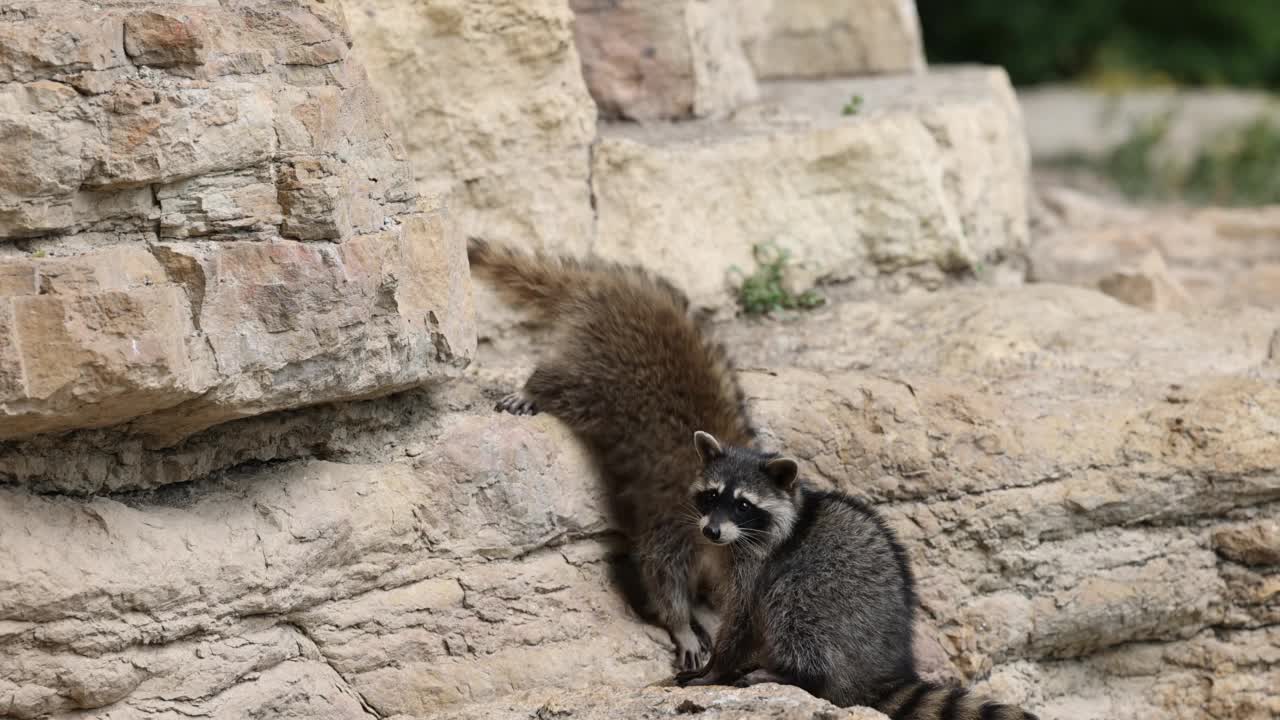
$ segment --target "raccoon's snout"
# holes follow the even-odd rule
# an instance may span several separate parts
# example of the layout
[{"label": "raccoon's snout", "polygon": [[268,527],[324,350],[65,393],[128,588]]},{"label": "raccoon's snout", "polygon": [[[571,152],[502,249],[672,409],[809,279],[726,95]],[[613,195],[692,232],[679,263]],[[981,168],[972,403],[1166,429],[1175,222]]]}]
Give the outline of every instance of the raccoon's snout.
[{"label": "raccoon's snout", "polygon": [[703,536],[716,545],[725,545],[735,542],[738,538],[740,533],[738,528],[734,523],[726,521],[717,522],[705,515],[699,523]]}]

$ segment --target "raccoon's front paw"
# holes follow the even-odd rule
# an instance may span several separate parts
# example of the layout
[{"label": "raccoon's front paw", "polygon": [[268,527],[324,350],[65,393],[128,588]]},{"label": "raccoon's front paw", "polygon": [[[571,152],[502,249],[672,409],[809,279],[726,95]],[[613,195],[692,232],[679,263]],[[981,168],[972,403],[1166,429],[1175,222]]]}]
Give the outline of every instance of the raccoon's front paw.
[{"label": "raccoon's front paw", "polygon": [[710,656],[710,648],[691,627],[687,627],[675,636],[677,656],[681,670],[686,672],[695,671],[705,666]]},{"label": "raccoon's front paw", "polygon": [[539,412],[536,404],[525,396],[522,392],[513,392],[503,397],[495,406],[495,410],[506,412],[515,415],[535,415]]}]

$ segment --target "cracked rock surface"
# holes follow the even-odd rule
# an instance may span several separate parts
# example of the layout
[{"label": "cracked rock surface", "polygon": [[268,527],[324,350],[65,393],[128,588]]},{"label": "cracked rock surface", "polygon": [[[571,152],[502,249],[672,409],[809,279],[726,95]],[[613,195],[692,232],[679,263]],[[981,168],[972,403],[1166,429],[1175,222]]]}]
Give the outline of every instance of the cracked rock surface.
[{"label": "cracked rock surface", "polygon": [[[740,359],[750,406],[768,443],[796,454],[810,480],[842,487],[879,505],[907,545],[918,573],[922,604],[921,662],[932,677],[960,679],[1048,718],[1270,718],[1280,706],[1280,596],[1276,522],[1280,499],[1280,359],[1272,350],[1280,315],[1262,310],[1155,315],[1083,289],[1034,285],[1004,289],[964,289],[877,302],[836,301],[820,311],[784,320],[736,321],[716,328]],[[585,453],[553,418],[495,415],[492,404],[527,371],[527,355],[488,356],[466,378],[430,393],[427,411],[383,434],[379,452],[332,461],[308,460],[252,466],[196,483],[82,499],[9,487],[0,491],[0,710],[21,718],[86,711],[112,717],[286,713],[339,717],[529,717],[545,707],[618,716],[649,705],[671,712],[685,700],[710,709],[703,693],[742,700],[737,691],[639,689],[670,676],[671,647],[664,633],[635,619],[609,581],[614,545]],[[752,689],[768,698],[746,704],[758,718],[810,707],[797,691]]]},{"label": "cracked rock surface", "polygon": [[[222,422],[284,408],[387,394],[457,374],[473,352],[474,332],[463,244],[442,208],[420,201],[405,154],[383,127],[380,106],[360,66],[348,60],[348,36],[340,7],[300,1],[171,3],[59,1],[0,3],[0,323],[0,440],[25,439],[34,434],[129,424],[129,432],[163,448]],[[83,492],[101,489],[93,483],[54,478],[54,486]]]}]

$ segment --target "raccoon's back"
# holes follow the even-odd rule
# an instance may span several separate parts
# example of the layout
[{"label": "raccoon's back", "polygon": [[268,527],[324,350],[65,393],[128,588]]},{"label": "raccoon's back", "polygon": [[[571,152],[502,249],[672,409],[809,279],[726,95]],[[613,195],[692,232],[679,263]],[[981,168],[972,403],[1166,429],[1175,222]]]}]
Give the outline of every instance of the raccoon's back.
[{"label": "raccoon's back", "polygon": [[743,396],[725,350],[708,338],[701,324],[690,317],[686,299],[670,285],[641,272],[621,271],[582,293],[564,317],[565,333],[549,366],[561,365],[561,371],[573,380],[560,396],[547,398],[542,406],[570,425],[592,447],[607,468],[623,482],[637,482],[654,473],[657,483],[669,478],[683,491],[698,469],[692,438],[695,430],[704,430],[733,445],[749,444],[752,434],[745,412]]}]

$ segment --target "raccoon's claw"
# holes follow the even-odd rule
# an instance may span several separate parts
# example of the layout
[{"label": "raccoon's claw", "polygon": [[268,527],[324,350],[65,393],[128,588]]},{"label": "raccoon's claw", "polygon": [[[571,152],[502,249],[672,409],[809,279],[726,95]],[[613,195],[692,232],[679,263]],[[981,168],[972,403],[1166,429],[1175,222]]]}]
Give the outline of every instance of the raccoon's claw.
[{"label": "raccoon's claw", "polygon": [[538,414],[538,409],[535,403],[520,392],[513,392],[503,397],[495,406],[495,410],[500,411],[519,416],[526,415],[534,415]]},{"label": "raccoon's claw", "polygon": [[685,670],[676,674],[674,680],[677,685],[682,686],[705,684],[698,681],[705,676],[706,668]]},{"label": "raccoon's claw", "polygon": [[711,673],[702,674],[703,671],[696,671],[690,678],[679,684],[683,687],[688,687],[712,685],[719,684],[719,678]]},{"label": "raccoon's claw", "polygon": [[695,671],[704,666],[709,659],[710,654],[708,646],[704,644],[692,627],[688,627],[675,636],[675,641],[677,653],[682,671]]},{"label": "raccoon's claw", "polygon": [[681,668],[686,672],[699,670],[703,665],[701,651],[686,650],[682,654]]}]

